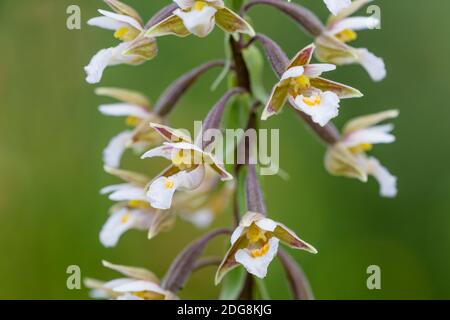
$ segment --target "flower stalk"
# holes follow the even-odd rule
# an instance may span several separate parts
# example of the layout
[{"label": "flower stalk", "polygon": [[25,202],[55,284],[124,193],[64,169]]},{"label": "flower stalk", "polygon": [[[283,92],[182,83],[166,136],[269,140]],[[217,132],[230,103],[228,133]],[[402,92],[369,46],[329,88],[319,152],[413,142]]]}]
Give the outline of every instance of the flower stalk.
[{"label": "flower stalk", "polygon": [[[100,16],[89,20],[90,25],[113,31],[119,43],[115,46],[98,51],[85,68],[88,83],[99,83],[107,67],[122,64],[135,66],[156,58],[158,53],[157,38],[167,36],[205,38],[217,28],[226,32],[227,60],[215,60],[204,63],[178,78],[162,93],[154,106],[144,94],[121,88],[98,88],[95,93],[118,101],[100,106],[99,111],[107,116],[126,117],[126,124],[133,128],[121,132],[111,139],[103,154],[105,171],[121,179],[123,183],[107,186],[100,191],[116,203],[110,209],[110,215],[100,233],[100,240],[105,247],[114,247],[123,234],[131,229],[147,231],[150,240],[163,231],[169,231],[179,216],[199,228],[207,228],[215,216],[224,209],[228,198],[233,198],[233,232],[225,227],[208,232],[185,247],[174,260],[161,281],[147,269],[104,262],[104,266],[121,273],[125,277],[106,282],[91,280],[86,281],[95,296],[123,300],[163,300],[175,299],[194,271],[209,266],[218,266],[215,278],[217,286],[233,268],[244,267],[247,275],[240,277],[232,296],[241,299],[253,299],[257,283],[254,277],[262,279],[267,275],[271,261],[278,257],[285,271],[294,299],[302,300],[313,299],[309,283],[301,268],[291,256],[281,249],[281,245],[315,254],[317,250],[282,223],[269,217],[259,181],[257,146],[245,135],[235,146],[233,176],[214,153],[214,138],[207,140],[205,132],[211,129],[216,131],[226,129],[223,119],[226,107],[230,106],[230,126],[244,130],[257,130],[260,122],[280,113],[286,104],[326,146],[325,166],[329,174],[353,178],[366,182],[371,175],[379,182],[381,196],[394,197],[397,193],[397,179],[375,158],[368,154],[374,145],[394,142],[393,125],[379,123],[399,116],[396,109],[352,119],[339,133],[331,120],[339,115],[339,110],[344,99],[362,97],[362,92],[352,87],[324,78],[322,74],[348,64],[360,64],[375,82],[387,76],[384,61],[364,48],[355,48],[347,44],[357,38],[356,31],[373,28],[380,21],[370,17],[350,17],[371,0],[323,0],[332,14],[325,24],[309,9],[289,1],[279,0],[175,0],[154,14],[145,25],[142,18],[136,10],[118,0],[104,0],[112,11],[99,10]],[[179,101],[199,77],[215,67],[225,67],[219,79],[228,76],[228,89],[206,115],[201,134],[192,138],[182,130],[169,127],[170,116]],[[279,45],[266,35],[255,32],[246,15],[256,5],[270,6],[292,18],[313,41],[290,59]],[[122,169],[121,157],[129,148],[143,159],[161,157],[171,163],[153,179],[142,173]],[[202,257],[207,245],[218,235],[230,235],[230,247],[222,259],[212,256]],[[263,63],[257,42],[261,45],[272,68],[279,79],[273,86],[269,98],[263,83]],[[324,63],[313,63],[313,57]]]}]

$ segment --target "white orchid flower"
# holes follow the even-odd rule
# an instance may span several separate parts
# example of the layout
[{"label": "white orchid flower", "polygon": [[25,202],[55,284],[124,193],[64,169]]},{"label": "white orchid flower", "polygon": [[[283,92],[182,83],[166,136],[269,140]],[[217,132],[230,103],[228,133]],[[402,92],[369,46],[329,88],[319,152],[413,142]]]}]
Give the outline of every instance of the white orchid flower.
[{"label": "white orchid flower", "polygon": [[98,10],[101,16],[93,18],[88,21],[89,25],[99,27],[105,29],[114,31],[114,37],[123,42],[118,45],[118,46],[100,50],[91,60],[89,64],[85,68],[87,76],[86,81],[92,84],[100,82],[104,71],[107,67],[121,64],[138,65],[155,57],[157,53],[156,39],[143,37],[144,26],[142,20],[137,12],[133,9],[117,0],[104,0],[115,12],[103,10]]},{"label": "white orchid flower", "polygon": [[143,230],[147,230],[151,227],[154,216],[148,212],[147,207],[143,210],[131,207],[123,207],[111,213],[111,214],[107,221],[102,228],[100,234],[100,242],[106,247],[115,247],[123,233],[132,229]]},{"label": "white orchid flower", "polygon": [[85,279],[85,284],[87,287],[92,289],[91,294],[92,298],[103,299],[126,300],[173,300],[178,298],[174,294],[162,288],[159,280],[152,272],[147,269],[113,264],[106,261],[102,261],[104,266],[120,273],[126,277],[116,279],[106,282],[90,279]]},{"label": "white orchid flower", "polygon": [[193,190],[199,187],[204,180],[205,174],[205,169],[208,167],[212,168],[221,178],[224,181],[234,179],[212,155],[191,142],[190,138],[179,131],[163,125],[153,123],[151,125],[162,137],[168,141],[161,146],[153,149],[145,153],[141,158],[162,157],[172,161],[172,165],[156,178],[149,186],[147,195],[152,206],[158,209],[170,209],[173,196],[177,189],[182,189]]},{"label": "white orchid flower", "polygon": [[276,255],[280,241],[292,248],[297,249],[305,250],[311,253],[317,253],[317,250],[309,244],[300,239],[295,233],[282,224],[267,218],[260,213],[248,212],[242,219],[240,223],[231,236],[231,246],[224,258],[216,274],[216,285],[220,282],[227,272],[240,264],[244,266],[248,272],[260,278],[266,277],[268,267],[270,263]]},{"label": "white orchid flower", "polygon": [[154,122],[162,122],[161,118],[151,111],[151,105],[148,99],[143,95],[137,92],[124,89],[114,88],[98,88],[95,92],[99,95],[110,97],[121,101],[117,103],[107,104],[103,104],[99,106],[99,111],[105,115],[117,117],[126,117],[126,124],[134,129],[124,131],[112,138],[103,153],[103,161],[106,166],[117,168],[120,166],[121,158],[127,148],[133,149],[136,153],[140,153],[144,150],[158,144],[162,141],[161,137],[149,127],[149,123]]},{"label": "white orchid flower", "polygon": [[310,64],[311,59],[315,49],[315,45],[310,45],[299,52],[289,64],[286,71],[282,76],[280,80],[274,88],[263,112],[262,116],[262,120],[266,120],[280,111],[288,99],[295,108],[311,116],[312,120],[322,126],[326,125],[330,120],[338,115],[339,103],[341,99],[359,97],[363,96],[358,90],[342,84],[321,78],[321,74],[325,72],[334,70],[335,66],[331,64]]},{"label": "white orchid flower", "polygon": [[380,22],[377,18],[360,16],[358,17],[349,17],[366,4],[373,0],[355,0],[351,5],[334,16],[331,16],[328,21],[325,32],[316,39],[317,50],[316,55],[319,60],[339,65],[354,64],[356,63],[362,65],[374,81],[382,81],[386,76],[386,68],[383,59],[378,57],[365,48],[354,48],[346,44],[358,38],[356,31],[368,29],[373,29],[378,26]]},{"label": "white orchid flower", "polygon": [[226,32],[233,33],[242,33],[254,36],[255,34],[253,29],[245,20],[225,6],[223,0],[173,0],[180,7],[174,11],[172,15],[152,27],[146,32],[146,36],[154,38],[155,37],[171,34],[182,37],[193,34],[199,37],[206,37],[213,29],[216,24]]},{"label": "white orchid flower", "polygon": [[369,174],[377,180],[380,185],[380,195],[384,197],[395,197],[397,194],[397,178],[394,176],[373,157],[367,156],[366,153],[372,149],[374,144],[383,144],[395,142],[395,137],[391,133],[393,126],[392,124],[382,125],[376,125],[387,119],[396,118],[399,113],[396,109],[375,114],[357,118],[347,123],[344,128],[342,138],[334,146],[330,147],[327,153],[325,162],[327,170],[334,175],[356,178],[366,183]]},{"label": "white orchid flower", "polygon": [[173,217],[172,213],[162,212],[151,207],[148,201],[146,194],[145,186],[149,180],[146,176],[133,172],[108,167],[104,167],[106,171],[127,181],[127,183],[118,184],[105,187],[101,191],[102,194],[109,194],[109,199],[118,203],[111,208],[111,214],[102,228],[100,234],[100,242],[106,247],[112,247],[116,246],[121,236],[127,231],[132,229],[141,230],[148,230],[150,239],[160,232],[169,229],[173,223]]}]

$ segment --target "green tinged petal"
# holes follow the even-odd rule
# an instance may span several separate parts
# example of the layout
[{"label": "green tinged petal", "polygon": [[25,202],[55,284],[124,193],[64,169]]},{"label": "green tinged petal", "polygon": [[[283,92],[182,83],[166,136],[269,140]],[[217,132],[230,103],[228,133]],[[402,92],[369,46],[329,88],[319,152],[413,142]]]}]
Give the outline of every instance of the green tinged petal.
[{"label": "green tinged petal", "polygon": [[343,176],[351,178],[355,178],[363,182],[367,182],[368,177],[366,172],[362,166],[358,162],[354,155],[344,147],[338,144],[334,146],[329,148],[325,157],[325,166],[328,172],[333,175],[338,176]]},{"label": "green tinged petal", "polygon": [[297,53],[297,55],[291,60],[287,69],[298,66],[303,66],[309,64],[312,58],[315,49],[315,45],[311,44]]},{"label": "green tinged petal", "polygon": [[399,114],[399,110],[389,110],[387,111],[381,112],[369,115],[358,117],[351,120],[344,126],[343,133],[344,135],[359,130],[374,126],[383,121],[390,119],[396,118]]},{"label": "green tinged petal", "polygon": [[266,121],[270,117],[280,112],[286,102],[288,96],[289,88],[289,80],[285,80],[277,84],[273,90],[268,102],[263,112],[261,119]]},{"label": "green tinged petal", "polygon": [[335,93],[340,99],[355,98],[361,97],[364,95],[360,91],[354,88],[345,85],[340,83],[325,79],[319,77],[317,78],[311,78],[310,80],[311,86],[321,90],[322,91],[330,91]]},{"label": "green tinged petal", "polygon": [[172,15],[153,26],[145,32],[145,36],[148,37],[153,38],[168,35],[174,35],[180,37],[187,37],[190,33],[186,28],[182,20],[178,16]]},{"label": "green tinged petal", "polygon": [[232,33],[242,33],[247,34],[252,37],[256,34],[254,30],[249,23],[228,8],[224,7],[217,10],[217,12],[215,15],[216,24],[222,29],[227,32]]}]

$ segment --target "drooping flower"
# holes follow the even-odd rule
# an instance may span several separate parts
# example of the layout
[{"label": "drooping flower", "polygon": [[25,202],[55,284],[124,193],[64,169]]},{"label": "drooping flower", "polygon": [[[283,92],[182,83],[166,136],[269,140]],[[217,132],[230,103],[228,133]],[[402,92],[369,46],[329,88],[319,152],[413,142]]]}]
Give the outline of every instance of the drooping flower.
[{"label": "drooping flower", "polygon": [[292,248],[304,250],[315,254],[317,251],[314,247],[300,239],[295,233],[282,224],[267,218],[260,213],[248,212],[242,219],[240,223],[231,236],[231,246],[224,258],[216,274],[215,282],[218,284],[227,272],[240,264],[244,266],[248,272],[260,278],[264,278],[267,273],[267,269],[270,263],[276,255],[280,241]]},{"label": "drooping flower", "polygon": [[342,10],[347,8],[351,5],[352,1],[350,0],[324,0],[325,3],[327,7],[333,15],[338,15]]},{"label": "drooping flower", "polygon": [[113,264],[103,260],[103,265],[108,268],[118,272],[125,276],[124,277],[105,282],[92,279],[86,279],[85,282],[86,287],[92,289],[91,294],[92,298],[101,299],[128,300],[174,300],[178,298],[173,293],[162,288],[159,280],[152,272],[147,269]]},{"label": "drooping flower", "polygon": [[89,20],[88,24],[92,26],[96,26],[101,28],[114,31],[114,37],[122,41],[118,46],[100,50],[91,60],[89,64],[85,68],[87,76],[86,81],[92,84],[100,82],[104,71],[107,67],[121,64],[138,65],[154,58],[157,53],[156,39],[143,36],[144,26],[141,18],[137,12],[129,6],[124,4],[117,0],[104,0],[112,8],[114,12],[99,9],[99,13],[103,16],[96,17]]},{"label": "drooping flower", "polygon": [[126,181],[125,183],[108,186],[101,190],[101,194],[109,194],[109,199],[118,202],[111,209],[110,215],[103,227],[100,233],[100,241],[106,247],[115,247],[124,232],[132,229],[143,230],[148,230],[149,237],[153,237],[158,233],[171,227],[174,221],[172,213],[162,212],[151,207],[146,196],[145,187],[150,178],[138,173],[106,167],[106,171]]},{"label": "drooping flower", "polygon": [[99,106],[99,111],[103,114],[110,116],[121,117],[126,117],[126,124],[134,129],[130,130],[126,130],[113,137],[103,152],[103,159],[106,166],[115,168],[119,167],[122,155],[127,148],[131,148],[137,153],[141,153],[145,150],[162,142],[162,139],[155,131],[150,128],[149,123],[156,122],[162,122],[162,120],[158,115],[151,111],[151,105],[148,99],[140,93],[124,89],[114,88],[98,88],[95,92],[99,95],[106,96],[119,100],[119,103],[107,104],[103,104]]},{"label": "drooping flower", "polygon": [[152,206],[159,209],[170,209],[173,196],[177,189],[182,189],[193,190],[199,187],[204,180],[206,167],[210,167],[225,181],[233,179],[232,175],[227,172],[211,153],[206,152],[192,142],[188,136],[179,131],[163,125],[152,123],[151,125],[162,137],[168,141],[161,146],[153,149],[145,153],[141,158],[162,157],[172,161],[172,165],[165,170],[149,185],[147,195]]},{"label": "drooping flower", "polygon": [[153,26],[146,32],[146,36],[152,38],[171,34],[182,37],[193,34],[199,37],[206,37],[214,28],[216,24],[226,32],[233,33],[240,33],[247,34],[251,36],[255,34],[253,29],[245,20],[225,6],[223,0],[173,0],[180,7],[174,11],[172,15]]},{"label": "drooping flower", "polygon": [[374,144],[387,143],[395,142],[395,138],[391,133],[393,126],[392,124],[376,125],[385,120],[397,117],[399,113],[396,109],[383,112],[357,118],[352,120],[345,125],[341,140],[329,148],[326,155],[325,162],[326,167],[329,172],[334,175],[356,178],[364,182],[368,180],[368,175],[373,175],[380,185],[380,195],[384,197],[395,197],[397,193],[397,179],[375,158],[365,154],[372,149]]},{"label": "drooping flower", "polygon": [[355,48],[348,45],[348,43],[357,39],[357,35],[356,31],[367,29],[372,29],[379,25],[380,21],[376,18],[372,17],[349,17],[363,6],[373,0],[356,0],[347,8],[343,10],[336,16],[330,16],[324,33],[316,39],[317,50],[316,51],[316,57],[321,61],[338,65],[359,64],[364,67],[374,81],[382,81],[386,76],[386,68],[383,59],[376,56],[365,48]]},{"label": "drooping flower", "polygon": [[294,107],[311,116],[313,121],[322,126],[326,125],[330,120],[338,115],[339,103],[341,99],[359,97],[363,96],[359,91],[351,87],[319,77],[324,72],[335,70],[335,66],[330,64],[310,64],[315,47],[313,43],[299,52],[289,64],[281,79],[274,88],[262,115],[262,121],[267,119],[280,111],[288,99]]}]

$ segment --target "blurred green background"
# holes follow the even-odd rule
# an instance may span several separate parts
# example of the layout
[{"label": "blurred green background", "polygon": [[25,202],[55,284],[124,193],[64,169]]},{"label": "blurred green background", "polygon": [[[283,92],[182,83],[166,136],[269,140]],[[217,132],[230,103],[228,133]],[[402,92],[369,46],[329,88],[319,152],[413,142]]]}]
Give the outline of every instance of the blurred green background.
[{"label": "blurred green background", "polygon": [[[449,58],[450,2],[445,0],[378,1],[382,9],[382,30],[361,32],[358,43],[385,58],[389,75],[383,83],[373,83],[359,66],[339,68],[329,77],[355,86],[365,93],[365,98],[345,102],[336,123],[340,126],[351,117],[391,108],[400,108],[401,116],[396,123],[397,144],[377,147],[374,153],[399,179],[399,196],[394,200],[380,198],[374,179],[365,185],[356,181],[328,176],[323,167],[324,148],[288,110],[268,123],[268,127],[281,128],[281,167],[290,174],[290,181],[283,181],[279,176],[267,177],[264,182],[270,216],[289,225],[320,251],[316,256],[301,252],[292,252],[308,276],[317,299],[339,299],[450,298],[450,169],[450,115]],[[107,7],[100,1],[75,1],[82,9],[83,30],[66,30],[66,8],[74,1],[62,0],[0,0],[0,250],[0,298],[88,299],[87,290],[70,290],[66,288],[66,267],[73,264],[81,266],[82,276],[110,279],[118,275],[100,266],[102,258],[118,263],[148,267],[161,276],[185,244],[202,233],[180,220],[174,230],[148,242],[144,233],[135,231],[126,234],[115,249],[104,249],[98,241],[98,233],[107,216],[107,210],[111,203],[97,191],[115,180],[102,172],[101,151],[111,136],[123,129],[123,120],[102,117],[97,110],[99,103],[108,101],[94,95],[94,87],[85,82],[83,68],[95,52],[116,43],[110,32],[87,26],[85,22],[96,14],[96,9]],[[207,39],[165,37],[158,41],[160,52],[156,59],[139,67],[120,66],[107,69],[101,85],[123,87],[143,91],[154,101],[174,78],[205,61],[223,57],[223,33],[217,29]],[[290,55],[311,42],[290,19],[272,9],[261,7],[251,10],[255,28],[277,40]],[[200,120],[224,90],[223,86],[213,93],[204,93],[218,74],[218,68],[201,79],[185,97],[171,119],[173,126],[189,127],[192,120]],[[219,290],[213,286],[213,268],[195,274],[181,293],[182,298],[214,298]],[[290,297],[278,262],[271,265],[267,282],[273,298],[281,299]],[[366,267],[373,264],[380,265],[382,272],[382,290],[370,291],[366,288]],[[146,19],[169,1],[155,0],[128,0]],[[137,165],[151,173],[162,169],[163,163],[149,161],[144,164],[127,153],[123,167],[131,168]],[[297,1],[312,9],[324,20],[328,13],[321,0]],[[265,81],[268,89],[276,79],[268,65],[265,71]],[[224,242],[218,239],[210,248],[209,252],[223,252]],[[214,225],[230,224],[230,216],[224,213]]]}]

